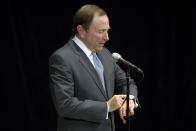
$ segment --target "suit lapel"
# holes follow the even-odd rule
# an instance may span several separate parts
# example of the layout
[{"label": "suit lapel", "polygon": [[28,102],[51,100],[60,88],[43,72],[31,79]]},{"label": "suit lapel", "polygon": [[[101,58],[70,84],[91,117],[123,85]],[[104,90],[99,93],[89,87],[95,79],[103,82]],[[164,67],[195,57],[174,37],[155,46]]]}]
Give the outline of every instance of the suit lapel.
[{"label": "suit lapel", "polygon": [[79,61],[81,64],[92,78],[102,93],[106,100],[108,99],[106,94],[104,90],[100,79],[99,78],[98,74],[97,73],[89,59],[83,51],[74,43],[74,45],[73,43],[75,49],[75,53],[79,56]]}]

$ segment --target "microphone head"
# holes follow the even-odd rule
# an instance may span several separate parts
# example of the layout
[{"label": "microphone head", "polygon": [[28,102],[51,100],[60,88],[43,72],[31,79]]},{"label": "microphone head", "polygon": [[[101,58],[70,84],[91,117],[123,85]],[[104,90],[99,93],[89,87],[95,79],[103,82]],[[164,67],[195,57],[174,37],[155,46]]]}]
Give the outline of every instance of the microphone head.
[{"label": "microphone head", "polygon": [[116,53],[112,53],[112,57],[117,60],[118,60],[122,58],[120,54]]},{"label": "microphone head", "polygon": [[125,71],[131,70],[130,71],[132,75],[132,79],[133,78],[135,82],[139,82],[143,80],[144,75],[142,70],[131,63],[130,62],[123,59],[120,54],[116,53],[112,53],[112,56],[115,62]]}]

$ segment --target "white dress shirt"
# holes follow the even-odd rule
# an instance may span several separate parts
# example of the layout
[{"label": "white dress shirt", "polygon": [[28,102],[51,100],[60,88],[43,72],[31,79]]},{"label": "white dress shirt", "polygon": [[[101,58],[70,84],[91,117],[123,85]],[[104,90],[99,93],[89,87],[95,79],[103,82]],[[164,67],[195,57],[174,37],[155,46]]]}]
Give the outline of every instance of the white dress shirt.
[{"label": "white dress shirt", "polygon": [[80,47],[89,59],[93,65],[94,66],[93,58],[92,51],[78,38],[76,37],[78,36],[74,36],[72,40]]}]

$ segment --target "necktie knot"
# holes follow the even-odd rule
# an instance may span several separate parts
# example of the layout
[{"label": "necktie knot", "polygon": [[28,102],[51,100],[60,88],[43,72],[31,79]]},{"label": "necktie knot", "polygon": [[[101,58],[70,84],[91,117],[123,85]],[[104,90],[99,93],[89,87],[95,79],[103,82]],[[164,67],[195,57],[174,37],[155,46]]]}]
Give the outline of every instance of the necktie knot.
[{"label": "necktie knot", "polygon": [[102,66],[101,62],[97,56],[95,52],[92,52],[93,57],[93,61],[95,66],[95,69],[97,65],[100,69],[104,67],[100,67]]}]

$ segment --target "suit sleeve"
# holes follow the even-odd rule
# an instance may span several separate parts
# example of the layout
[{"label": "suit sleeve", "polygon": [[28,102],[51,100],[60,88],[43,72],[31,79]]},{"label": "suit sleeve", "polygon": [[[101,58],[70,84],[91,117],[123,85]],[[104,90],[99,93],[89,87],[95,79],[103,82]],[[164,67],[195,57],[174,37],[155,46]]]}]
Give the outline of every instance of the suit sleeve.
[{"label": "suit sleeve", "polygon": [[95,122],[102,122],[106,119],[107,109],[107,103],[105,102],[89,100],[84,100],[82,101],[77,99],[79,98],[75,97],[74,96],[74,74],[73,74],[71,66],[68,61],[64,60],[61,56],[57,55],[52,55],[49,60],[49,72],[51,93],[52,93],[54,103],[59,116],[74,119],[90,121]]}]

